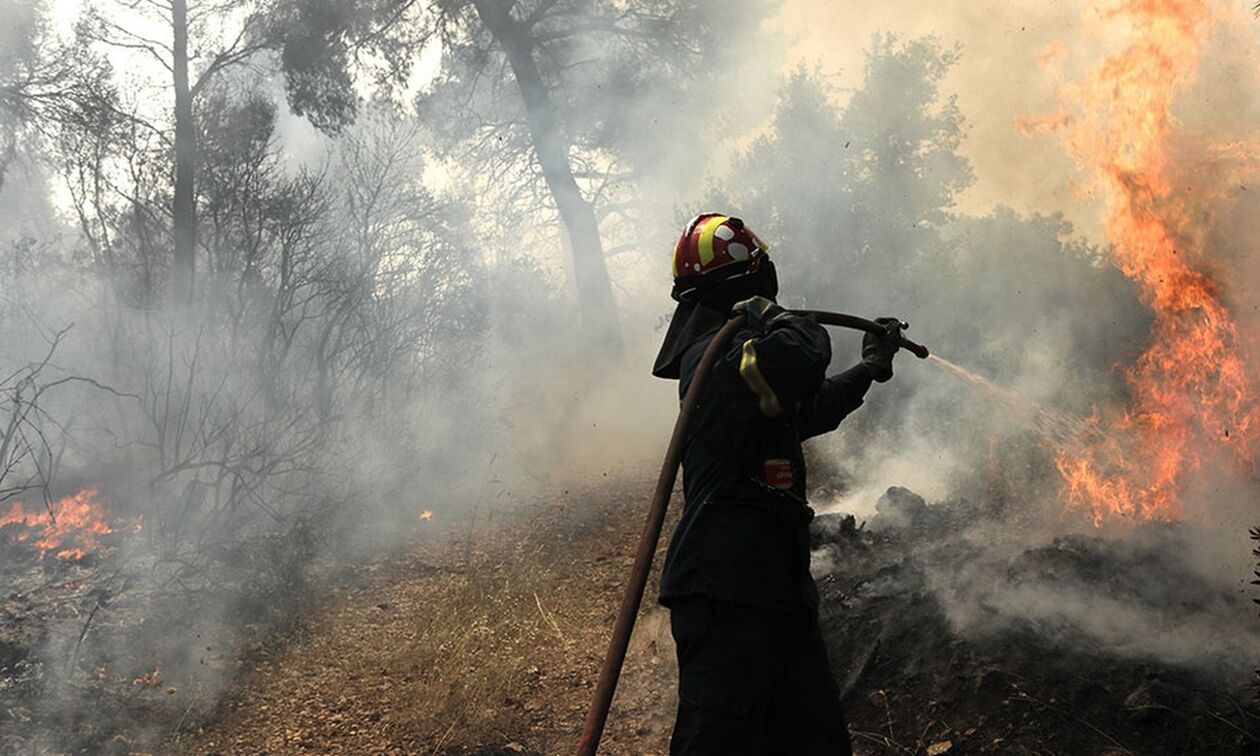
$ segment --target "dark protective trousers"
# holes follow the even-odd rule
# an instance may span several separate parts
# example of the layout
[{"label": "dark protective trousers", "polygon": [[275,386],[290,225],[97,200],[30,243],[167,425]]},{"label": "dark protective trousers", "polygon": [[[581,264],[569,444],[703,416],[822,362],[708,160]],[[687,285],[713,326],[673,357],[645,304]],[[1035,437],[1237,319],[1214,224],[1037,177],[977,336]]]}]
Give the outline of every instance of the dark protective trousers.
[{"label": "dark protective trousers", "polygon": [[671,601],[671,629],[676,643],[680,677],[678,714],[671,743],[671,756],[850,756],[851,748],[845,715],[816,619],[808,609],[786,612],[692,596]]}]

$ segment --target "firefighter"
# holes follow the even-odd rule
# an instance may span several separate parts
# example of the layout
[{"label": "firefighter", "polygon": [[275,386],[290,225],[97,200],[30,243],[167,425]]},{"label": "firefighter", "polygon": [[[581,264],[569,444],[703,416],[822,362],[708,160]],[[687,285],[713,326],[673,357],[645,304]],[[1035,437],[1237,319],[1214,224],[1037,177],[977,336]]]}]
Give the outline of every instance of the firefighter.
[{"label": "firefighter", "polygon": [[710,339],[732,314],[745,314],[747,323],[716,362],[696,406],[684,455],[684,509],[666,555],[659,601],[669,608],[679,667],[679,705],[671,742],[671,755],[851,754],[846,718],[817,621],[818,594],[809,570],[808,525],[814,515],[806,500],[806,474],[801,441],[832,430],[861,404],[872,381],[889,381],[902,326],[898,319],[879,318],[887,333],[865,336],[860,364],[827,378],[832,349],[827,331],[811,319],[790,314],[775,303],[779,283],[765,244],[738,218],[713,213],[699,215],[687,225],[674,250],[672,296],[678,303],[652,374],[679,381],[682,396]]}]

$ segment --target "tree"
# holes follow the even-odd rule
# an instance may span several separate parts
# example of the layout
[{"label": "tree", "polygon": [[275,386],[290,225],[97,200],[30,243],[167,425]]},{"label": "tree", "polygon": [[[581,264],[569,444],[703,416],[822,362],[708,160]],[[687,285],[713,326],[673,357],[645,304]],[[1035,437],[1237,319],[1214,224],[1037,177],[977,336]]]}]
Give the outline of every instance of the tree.
[{"label": "tree", "polygon": [[674,156],[662,147],[663,135],[706,132],[717,119],[703,111],[713,84],[741,33],[757,24],[762,13],[751,7],[691,0],[657,0],[632,5],[602,0],[477,0],[452,4],[439,23],[444,53],[443,71],[435,87],[421,100],[421,112],[441,112],[435,128],[468,151],[488,180],[480,185],[505,191],[505,200],[524,216],[553,206],[565,231],[573,280],[588,331],[616,344],[615,313],[602,230],[632,214],[637,200],[617,196]]},{"label": "tree", "polygon": [[0,41],[0,189],[3,185],[7,169],[21,152],[33,153],[56,138],[58,127],[73,123],[81,124],[97,120],[112,107],[113,93],[109,80],[112,72],[106,61],[82,45],[66,45],[55,40],[48,30],[45,9],[40,2],[14,4],[9,10],[14,14],[7,18],[4,39]]},{"label": "tree", "polygon": [[[294,12],[301,48],[326,54],[286,56],[285,69],[292,103],[297,110],[313,99],[331,106],[312,121],[332,124],[352,115],[348,68],[359,40],[368,39],[389,51],[389,62],[409,59],[399,51],[440,43],[443,61],[437,78],[418,98],[419,112],[466,168],[482,199],[499,204],[509,246],[539,241],[547,229],[533,218],[553,216],[559,221],[568,255],[568,264],[586,331],[618,352],[615,306],[607,265],[606,232],[632,215],[635,202],[615,195],[676,155],[663,148],[664,137],[685,130],[704,133],[717,118],[695,119],[691,104],[708,102],[717,88],[704,85],[733,59],[741,33],[756,27],[765,9],[750,3],[718,3],[711,0],[658,0],[629,4],[605,0],[450,0],[417,11],[408,3],[397,3],[389,10],[367,1],[358,12],[333,13],[327,1]],[[406,64],[393,62],[385,70],[406,73]],[[365,27],[362,18],[378,19],[375,30]],[[645,108],[626,107],[631,100],[647,104]]]},{"label": "tree", "polygon": [[[605,325],[615,320],[614,304],[594,207],[583,195],[574,176],[569,157],[570,143],[566,135],[535,56],[537,49],[545,44],[545,38],[535,31],[545,19],[547,11],[535,18],[538,9],[528,17],[519,21],[511,15],[509,4],[501,0],[475,0],[472,4],[480,21],[505,54],[520,93],[535,157],[568,235],[575,283],[584,317],[600,331],[613,331]],[[619,34],[615,19],[609,19],[608,28]]]},{"label": "tree", "polygon": [[764,229],[758,232],[787,252],[781,273],[791,292],[818,306],[841,300],[857,310],[872,311],[889,295],[911,300],[917,292],[912,267],[917,260],[936,261],[948,258],[948,247],[939,230],[950,221],[955,197],[973,181],[969,162],[958,152],[965,126],[953,97],[940,97],[939,84],[958,56],[931,37],[903,42],[890,35],[877,37],[868,53],[863,81],[843,107],[837,106],[831,85],[819,75],[800,68],[785,81],[769,134],[759,138],[736,164],[737,175],[757,176],[756,182],[727,182],[736,189],[730,198]]},{"label": "tree", "polygon": [[[1114,395],[1124,392],[1123,381],[1111,371],[1115,359],[1140,347],[1146,320],[1131,284],[1090,245],[1072,238],[1072,228],[1058,216],[1023,216],[1001,206],[983,217],[961,216],[954,201],[973,179],[961,148],[965,124],[952,97],[943,96],[939,86],[958,54],[930,38],[906,41],[880,35],[869,50],[863,79],[846,102],[820,74],[800,68],[784,80],[768,133],[757,139],[734,165],[735,177],[754,176],[756,181],[727,180],[731,202],[775,248],[785,298],[792,303],[867,314],[903,316],[913,324],[912,334],[939,354],[1058,407],[1071,407],[1086,415],[1100,385]],[[880,438],[900,442],[932,437],[940,444],[955,443],[966,432],[993,435],[1005,421],[993,406],[964,402],[914,368],[898,369],[900,393],[873,392],[839,443],[853,443],[855,453],[869,454]],[[935,401],[936,422],[916,424],[907,434],[897,427],[909,391],[923,391]],[[837,361],[856,354],[857,338],[835,331]]]},{"label": "tree", "polygon": [[196,223],[194,190],[196,151],[192,88],[189,82],[188,27],[187,0],[169,0],[173,38],[171,71],[174,91],[174,140],[173,147],[175,158],[173,213],[175,271],[174,288],[177,300],[186,300],[192,296],[195,276],[195,245]]},{"label": "tree", "polygon": [[[156,63],[170,75],[173,98],[173,135],[169,143],[173,159],[172,235],[174,244],[173,293],[176,301],[186,302],[194,295],[196,260],[196,173],[198,142],[194,114],[196,97],[217,75],[247,61],[273,44],[273,40],[260,32],[260,17],[256,10],[246,5],[205,0],[189,5],[188,0],[153,0],[142,3],[114,0],[108,12],[98,6],[91,7],[84,33],[87,39],[114,48],[132,51]],[[232,13],[244,12],[244,18],[231,42],[225,45],[210,45],[208,50],[199,47],[191,38],[213,38],[227,25]],[[137,30],[156,23],[171,29],[170,43]]]},{"label": "tree", "polygon": [[941,94],[940,83],[959,58],[958,48],[943,47],[934,36],[903,41],[892,35],[877,36],[868,52],[863,82],[844,109],[843,126],[854,156],[857,181],[850,208],[856,228],[861,230],[855,250],[867,265],[884,271],[891,283],[909,272],[907,267],[918,259],[938,260],[949,254],[938,232],[954,217],[954,200],[975,180],[969,161],[959,151],[967,128],[954,96]]}]

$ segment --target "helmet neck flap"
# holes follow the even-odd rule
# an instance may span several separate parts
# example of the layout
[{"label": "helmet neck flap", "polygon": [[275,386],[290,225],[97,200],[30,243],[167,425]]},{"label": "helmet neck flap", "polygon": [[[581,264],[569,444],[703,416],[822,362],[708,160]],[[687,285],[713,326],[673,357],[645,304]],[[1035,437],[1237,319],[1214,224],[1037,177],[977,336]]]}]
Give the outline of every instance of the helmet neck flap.
[{"label": "helmet neck flap", "polygon": [[761,296],[774,300],[778,295],[778,281],[773,262],[763,255],[738,269],[730,265],[729,275],[701,282],[697,275],[692,282],[682,278],[675,284],[674,297],[679,303],[671,320],[652,372],[657,378],[679,379],[682,357],[689,347],[719,330],[729,316],[731,307],[736,303],[754,296]]}]

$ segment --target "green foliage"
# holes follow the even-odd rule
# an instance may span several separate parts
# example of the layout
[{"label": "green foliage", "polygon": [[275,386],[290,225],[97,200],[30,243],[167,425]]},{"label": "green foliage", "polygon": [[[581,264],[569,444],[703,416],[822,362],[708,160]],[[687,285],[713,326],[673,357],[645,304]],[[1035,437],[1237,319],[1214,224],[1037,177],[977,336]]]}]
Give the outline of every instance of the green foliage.
[{"label": "green foliage", "polygon": [[[985,217],[956,219],[944,232],[953,254],[923,266],[918,277],[926,281],[931,275],[954,286],[922,287],[923,300],[930,312],[949,315],[924,324],[944,354],[968,354],[970,365],[1003,382],[1011,382],[1029,368],[1029,342],[1057,350],[1059,363],[1081,379],[1108,380],[1119,378],[1111,368],[1133,361],[1143,348],[1152,316],[1139,302],[1134,286],[1094,247],[1082,241],[1070,241],[1071,227],[1060,215],[1024,217],[1001,206]],[[1090,408],[1080,406],[1082,400],[1099,398],[1098,392],[1082,392],[1079,384],[1062,397],[1064,404],[1088,412]]]},{"label": "green foliage", "polygon": [[354,122],[361,112],[359,81],[373,65],[377,71],[373,83],[383,96],[405,89],[412,66],[433,31],[419,19],[441,15],[437,9],[408,0],[278,0],[258,13],[259,35],[265,47],[278,51],[289,108],[327,134],[337,134]]},{"label": "green foliage", "polygon": [[958,152],[965,134],[965,121],[953,96],[942,98],[939,89],[941,81],[958,60],[958,48],[944,48],[935,37],[924,37],[902,42],[892,35],[877,36],[868,54],[863,84],[853,95],[845,109],[843,120],[846,138],[856,156],[860,181],[854,200],[858,220],[863,225],[886,230],[887,236],[870,240],[876,250],[880,242],[916,245],[923,236],[905,231],[923,226],[938,226],[948,221],[955,197],[974,182],[970,164]]},{"label": "green foliage", "polygon": [[[842,106],[836,91],[818,74],[800,67],[784,81],[768,132],[750,146],[723,187],[736,207],[772,245],[788,301],[878,315],[894,310],[917,325],[915,334],[947,355],[966,355],[996,377],[1010,379],[1027,367],[1022,343],[1028,334],[1053,332],[1067,362],[1102,372],[1137,348],[1145,321],[1130,284],[1090,246],[1069,239],[1072,229],[1060,216],[1024,218],[1004,207],[983,218],[958,217],[953,203],[974,179],[968,160],[960,153],[966,125],[953,97],[943,96],[939,85],[959,57],[932,37],[903,41],[885,34],[874,39],[862,83]],[[1100,330],[1099,322],[1124,324]]]},{"label": "green foliage", "polygon": [[351,34],[360,27],[356,4],[339,0],[303,0],[279,5],[270,24],[280,49],[280,60],[285,76],[285,83],[289,106],[295,113],[306,117],[318,128],[327,132],[336,132],[352,121],[357,113],[358,103],[351,71]]}]

